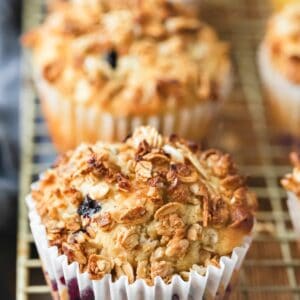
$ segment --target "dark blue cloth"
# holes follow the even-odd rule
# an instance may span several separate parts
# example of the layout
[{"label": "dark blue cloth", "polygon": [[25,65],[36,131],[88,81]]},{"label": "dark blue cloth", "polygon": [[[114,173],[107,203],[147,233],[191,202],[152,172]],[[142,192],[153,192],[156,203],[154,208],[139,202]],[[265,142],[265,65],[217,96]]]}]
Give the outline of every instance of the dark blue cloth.
[{"label": "dark blue cloth", "polygon": [[0,0],[0,230],[8,224],[8,218],[12,216],[13,210],[9,204],[15,196],[17,192],[18,158],[18,131],[19,99],[20,49],[20,45],[19,41],[20,29],[21,1],[15,0]]},{"label": "dark blue cloth", "polygon": [[4,243],[0,248],[0,286],[1,294],[0,299],[15,299],[15,267],[16,259],[15,255],[16,251],[16,217],[17,205],[16,205],[18,166],[18,152],[19,100],[20,49],[19,38],[20,32],[21,0],[0,0],[0,238]]}]

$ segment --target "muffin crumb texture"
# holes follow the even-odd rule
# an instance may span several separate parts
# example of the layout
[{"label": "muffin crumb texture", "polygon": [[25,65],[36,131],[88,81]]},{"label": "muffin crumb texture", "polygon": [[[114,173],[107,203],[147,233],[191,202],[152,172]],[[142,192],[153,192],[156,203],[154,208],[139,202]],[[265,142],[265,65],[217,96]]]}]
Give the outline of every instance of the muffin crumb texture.
[{"label": "muffin crumb texture", "polygon": [[152,127],[140,127],[124,143],[116,144],[97,143],[96,145],[83,145],[61,156],[51,169],[47,170],[32,190],[32,197],[42,221],[46,228],[49,246],[57,246],[60,254],[65,254],[70,262],[78,262],[81,272],[87,271],[92,279],[100,279],[106,274],[112,274],[114,280],[125,274],[131,284],[137,279],[144,279],[149,285],[153,284],[155,277],[160,276],[167,284],[176,273],[187,281],[191,270],[205,275],[207,266],[212,265],[219,267],[219,260],[222,255],[231,255],[233,248],[241,245],[245,236],[249,234],[253,225],[253,215],[256,205],[256,198],[246,187],[244,178],[239,175],[229,155],[213,149],[202,151],[193,143],[183,140],[176,136],[163,137]]},{"label": "muffin crumb texture", "polygon": [[288,191],[295,193],[296,196],[300,197],[300,154],[295,152],[291,152],[290,156],[290,160],[293,166],[293,168],[292,172],[286,175],[281,181],[282,186]]}]

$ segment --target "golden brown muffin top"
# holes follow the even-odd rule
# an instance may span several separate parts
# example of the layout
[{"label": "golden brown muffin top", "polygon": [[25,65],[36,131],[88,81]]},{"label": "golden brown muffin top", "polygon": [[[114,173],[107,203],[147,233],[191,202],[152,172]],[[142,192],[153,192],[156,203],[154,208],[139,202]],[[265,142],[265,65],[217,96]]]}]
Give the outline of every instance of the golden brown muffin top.
[{"label": "golden brown muffin top", "polygon": [[293,168],[292,173],[287,174],[281,181],[282,186],[288,191],[295,193],[299,198],[300,196],[300,154],[293,151],[290,155],[290,160],[293,166]]},{"label": "golden brown muffin top", "polygon": [[46,228],[50,246],[57,246],[60,254],[65,254],[70,262],[77,261],[81,271],[87,271],[92,279],[100,279],[106,274],[112,274],[114,279],[126,274],[130,282],[140,278],[151,284],[156,276],[161,276],[165,282],[169,282],[174,274],[178,274],[187,280],[189,271],[194,270],[202,274],[207,266],[212,264],[218,266],[220,255],[230,255],[234,248],[242,244],[246,235],[250,233],[253,225],[253,214],[256,204],[256,197],[248,191],[243,177],[239,176],[230,156],[217,150],[200,151],[195,144],[181,139],[176,136],[163,137],[152,127],[139,127],[125,143],[115,144],[98,143],[94,145],[83,145],[61,157],[53,167],[45,172],[42,177],[32,190],[32,197],[42,221]]},{"label": "golden brown muffin top", "polygon": [[296,84],[300,84],[300,4],[293,3],[286,6],[282,11],[275,14],[270,20],[268,25],[264,43],[267,47],[273,64],[288,80]]},{"label": "golden brown muffin top", "polygon": [[204,101],[218,100],[222,95],[221,88],[231,72],[227,44],[219,41],[214,31],[196,18],[190,16],[177,5],[165,0],[137,1],[141,5],[129,5],[130,1],[111,1],[98,1],[87,0],[56,4],[40,27],[25,35],[23,42],[33,50],[34,62],[37,72],[70,101],[76,101],[86,105],[93,105],[116,115],[147,115],[174,109],[181,105],[190,105]]}]

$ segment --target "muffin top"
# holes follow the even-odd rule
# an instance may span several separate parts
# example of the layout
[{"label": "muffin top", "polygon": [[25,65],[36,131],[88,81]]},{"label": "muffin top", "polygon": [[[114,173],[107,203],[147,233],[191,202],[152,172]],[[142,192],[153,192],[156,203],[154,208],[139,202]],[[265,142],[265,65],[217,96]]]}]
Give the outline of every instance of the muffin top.
[{"label": "muffin top", "polygon": [[296,84],[300,84],[300,3],[295,3],[287,5],[281,12],[274,15],[270,20],[267,28],[267,32],[265,38],[265,44],[267,46],[273,65],[290,81]]},{"label": "muffin top", "polygon": [[38,28],[25,35],[23,41],[27,46],[33,49],[33,53],[36,75],[41,76],[62,94],[67,101],[76,101],[86,105],[94,105],[117,116],[152,114],[176,108],[180,105],[190,105],[203,101],[219,100],[224,94],[224,80],[228,80],[230,69],[227,44],[219,41],[215,33],[211,28],[189,14],[179,5],[166,0],[134,1],[114,1],[92,0],[56,2],[43,24]]},{"label": "muffin top", "polygon": [[144,279],[148,284],[152,284],[156,276],[160,276],[165,282],[169,282],[174,274],[179,274],[186,280],[191,269],[203,275],[208,265],[219,265],[219,256],[231,254],[234,247],[241,245],[253,226],[253,214],[256,204],[256,197],[248,191],[243,177],[239,176],[229,155],[216,150],[199,151],[197,145],[174,136],[163,137],[152,127],[140,127],[124,143],[114,144],[98,143],[94,145],[82,145],[75,150],[60,157],[56,164],[44,173],[41,179],[34,186],[31,194],[37,210],[46,229],[50,246],[57,246],[60,254],[65,254],[70,262],[78,262],[81,271],[87,271],[92,279],[100,279],[106,274],[112,274],[114,280],[125,274],[131,283],[136,279]]},{"label": "muffin top", "polygon": [[288,191],[295,193],[299,198],[300,196],[300,154],[296,153],[297,152],[292,152],[290,155],[290,159],[293,166],[293,168],[292,173],[287,174],[281,181],[282,186]]}]

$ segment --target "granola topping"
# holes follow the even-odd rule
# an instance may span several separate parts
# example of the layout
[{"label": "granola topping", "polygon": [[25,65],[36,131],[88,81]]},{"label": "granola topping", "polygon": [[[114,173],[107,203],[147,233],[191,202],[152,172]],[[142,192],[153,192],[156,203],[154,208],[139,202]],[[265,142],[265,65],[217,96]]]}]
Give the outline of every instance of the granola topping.
[{"label": "granola topping", "polygon": [[[182,139],[171,137],[163,137],[151,127],[140,127],[122,144],[108,144],[82,145],[75,150],[69,152],[50,169],[46,171],[32,191],[32,197],[46,230],[50,246],[57,246],[59,253],[67,255],[69,262],[77,261],[82,272],[88,272],[91,279],[100,279],[106,274],[112,274],[114,280],[125,274],[130,282],[142,277],[148,284],[153,284],[155,277],[160,275],[165,282],[169,282],[174,274],[179,274],[187,281],[189,271],[194,270],[202,274],[210,263],[217,266],[221,255],[230,255],[233,248],[242,244],[244,238],[252,229],[256,201],[245,185],[244,178],[239,176],[230,156],[215,150],[202,151],[194,147],[190,150],[189,143]],[[298,157],[293,156],[296,163],[300,165]]]}]

